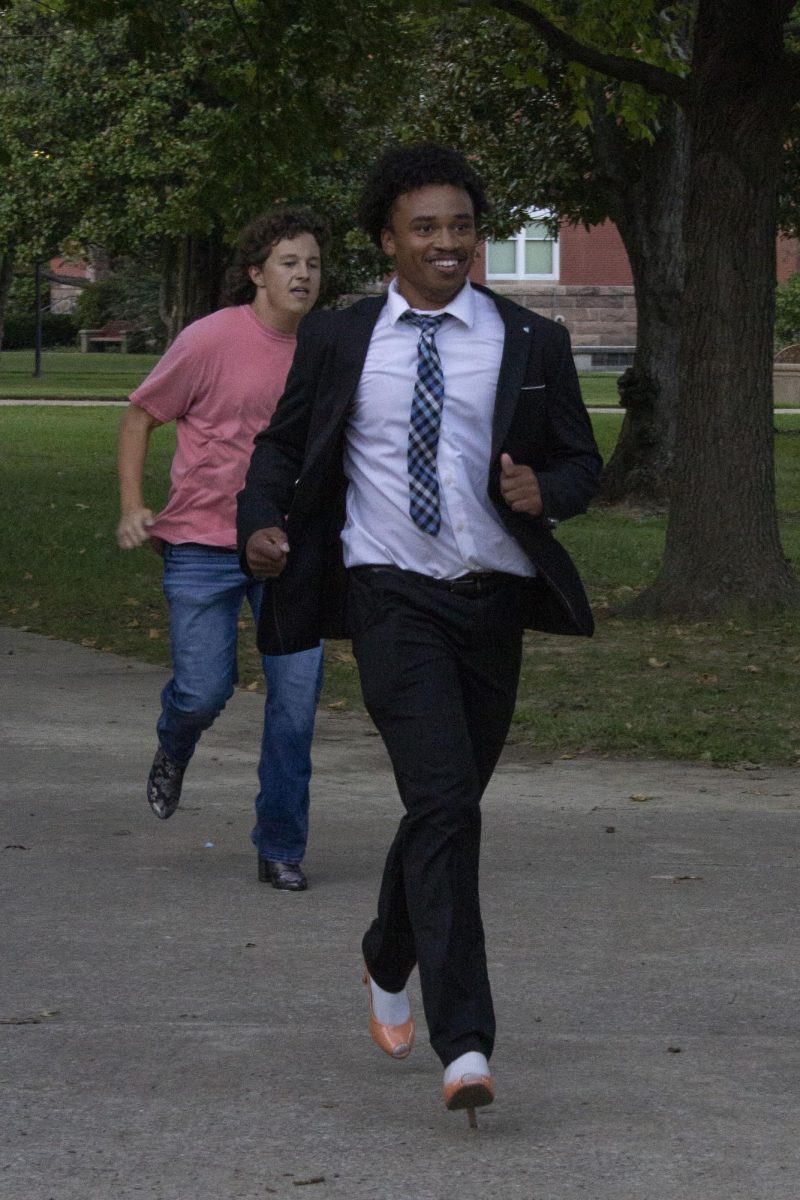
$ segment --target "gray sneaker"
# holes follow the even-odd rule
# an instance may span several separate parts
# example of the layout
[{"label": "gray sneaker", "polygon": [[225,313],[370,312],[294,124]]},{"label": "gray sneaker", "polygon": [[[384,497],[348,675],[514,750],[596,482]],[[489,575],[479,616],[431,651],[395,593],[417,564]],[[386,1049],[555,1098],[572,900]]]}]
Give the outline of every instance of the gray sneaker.
[{"label": "gray sneaker", "polygon": [[165,753],[160,746],[156,752],[147,782],[147,799],[154,813],[161,819],[165,820],[172,816],[179,804],[185,767],[174,763]]}]

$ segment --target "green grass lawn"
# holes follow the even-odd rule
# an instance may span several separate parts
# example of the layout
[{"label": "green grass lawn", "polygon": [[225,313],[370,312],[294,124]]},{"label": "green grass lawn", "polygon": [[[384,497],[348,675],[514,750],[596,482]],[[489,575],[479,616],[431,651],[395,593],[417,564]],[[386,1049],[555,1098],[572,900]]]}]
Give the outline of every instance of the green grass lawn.
[{"label": "green grass lawn", "polygon": [[[42,352],[42,378],[33,378],[34,355],[32,350],[0,351],[0,399],[63,399],[86,400],[92,399],[125,400],[158,360],[158,354],[123,354],[115,352],[84,354],[67,349]],[[586,403],[590,406],[617,406],[616,374],[585,373],[581,378]]]},{"label": "green grass lawn", "polygon": [[[598,630],[593,640],[528,634],[512,740],[528,742],[545,755],[592,753],[674,757],[723,763],[800,761],[800,641],[797,618],[698,624],[632,620],[624,616],[624,604],[654,577],[662,553],[664,518],[595,509],[558,530],[582,570],[597,617]],[[164,665],[169,660],[166,609],[160,592],[160,560],[148,548],[123,554],[114,543],[117,509],[114,451],[119,409],[0,408],[0,462],[3,472],[0,560],[0,622]],[[785,551],[800,570],[800,435],[800,418],[786,415],[779,422],[788,432],[777,437],[778,494]],[[355,669],[347,643],[330,643],[327,648],[327,677],[323,703],[335,709],[361,708]],[[153,508],[164,502],[174,441],[173,426],[154,431],[145,487]],[[241,666],[242,684],[257,687],[259,672],[249,621],[242,620]],[[619,428],[619,417],[598,415],[593,418],[602,450],[608,455]]]},{"label": "green grass lawn", "polygon": [[[115,352],[84,354],[67,348],[58,350],[45,351],[42,356],[43,375],[38,380],[33,377],[34,359],[33,350],[0,352],[0,399],[125,400],[158,360],[158,356],[149,354],[122,354]],[[582,392],[588,407],[618,407],[617,373],[582,372],[580,376]]]},{"label": "green grass lawn", "polygon": [[125,400],[130,393],[144,378],[158,360],[159,355],[145,354],[123,354],[112,352],[85,354],[69,350],[50,350],[42,353],[42,378],[34,379],[34,354],[32,349],[0,352],[0,398],[9,399],[40,398]]}]

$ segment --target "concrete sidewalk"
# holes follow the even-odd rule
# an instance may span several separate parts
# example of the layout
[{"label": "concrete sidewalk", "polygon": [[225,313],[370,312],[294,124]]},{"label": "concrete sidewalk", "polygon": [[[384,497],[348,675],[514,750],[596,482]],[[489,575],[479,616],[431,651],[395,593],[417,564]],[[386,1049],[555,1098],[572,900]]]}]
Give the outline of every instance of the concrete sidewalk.
[{"label": "concrete sidewalk", "polygon": [[498,1021],[495,1106],[480,1113],[477,1133],[441,1105],[441,1070],[427,1043],[414,981],[411,995],[423,1029],[411,1059],[395,1064],[374,1048],[367,1035],[359,946],[399,807],[381,743],[364,722],[320,713],[315,751],[313,838],[306,863],[312,887],[306,894],[281,894],[258,883],[249,839],[261,700],[239,692],[203,742],[187,776],[182,809],[166,824],[153,818],[143,796],[162,670],[6,628],[0,632],[3,801],[0,838],[3,896],[0,1005],[0,1197],[4,1200],[260,1200],[264,1197],[359,1200],[796,1200],[800,1193],[800,958],[797,928],[798,774],[787,770],[725,771],[672,764],[578,759],[536,764],[511,747],[485,801],[483,896]]}]

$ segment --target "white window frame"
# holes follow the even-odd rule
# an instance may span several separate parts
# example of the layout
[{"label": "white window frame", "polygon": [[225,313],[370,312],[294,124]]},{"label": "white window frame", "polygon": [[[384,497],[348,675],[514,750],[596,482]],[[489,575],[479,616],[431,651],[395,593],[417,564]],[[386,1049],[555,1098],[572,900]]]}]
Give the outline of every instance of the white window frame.
[{"label": "white window frame", "polygon": [[[525,273],[525,225],[514,235],[515,247],[515,271],[511,273],[490,272],[489,267],[489,242],[494,239],[487,239],[486,258],[486,281],[516,281],[528,280],[549,281],[558,280],[560,272],[560,258],[558,233],[552,237],[552,271],[548,273]],[[535,209],[527,214],[526,223],[547,220],[551,214],[546,210]],[[498,242],[513,240],[509,239],[497,239]]]}]

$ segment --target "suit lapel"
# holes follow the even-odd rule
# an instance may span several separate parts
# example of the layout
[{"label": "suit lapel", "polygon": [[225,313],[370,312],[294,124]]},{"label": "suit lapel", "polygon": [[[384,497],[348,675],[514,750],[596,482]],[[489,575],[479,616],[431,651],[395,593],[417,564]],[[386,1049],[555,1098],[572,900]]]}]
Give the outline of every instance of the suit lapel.
[{"label": "suit lapel", "polygon": [[386,295],[368,298],[347,310],[344,319],[346,332],[337,339],[334,371],[336,394],[331,419],[335,425],[344,414],[354,395],[360,379],[375,324],[386,302]]},{"label": "suit lapel", "polygon": [[492,462],[499,453],[512,421],[525,375],[529,354],[531,338],[531,323],[524,310],[489,292],[496,305],[505,326],[505,338],[497,386],[492,433]]},{"label": "suit lapel", "polygon": [[385,302],[385,296],[370,297],[355,304],[341,313],[342,325],[337,332],[331,355],[326,359],[325,367],[333,394],[324,420],[307,452],[309,457],[324,449],[331,439],[337,438],[344,423],[345,417],[359,382],[374,327]]}]

